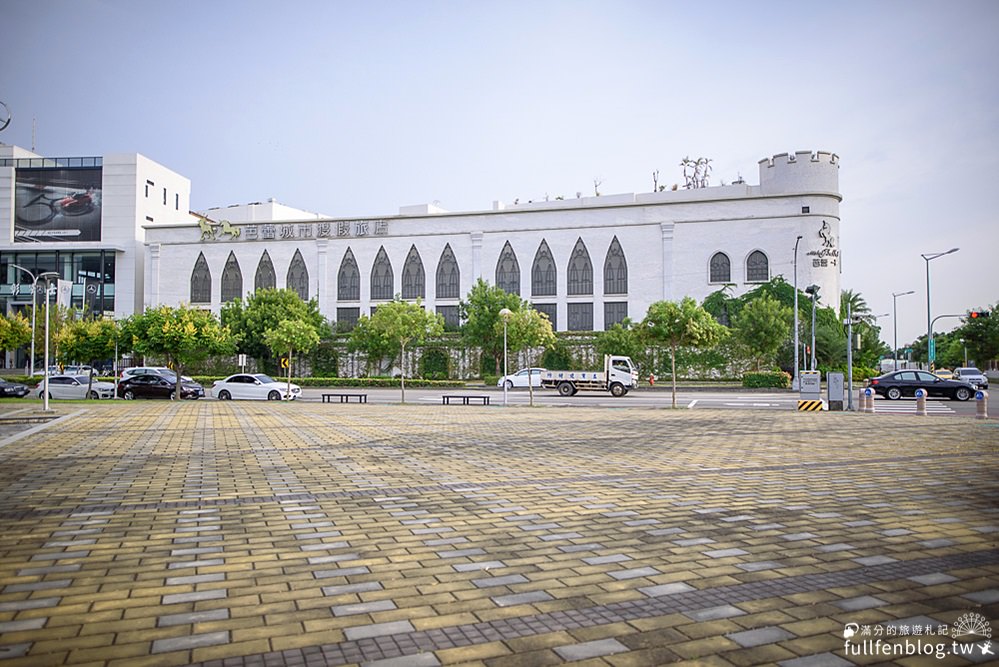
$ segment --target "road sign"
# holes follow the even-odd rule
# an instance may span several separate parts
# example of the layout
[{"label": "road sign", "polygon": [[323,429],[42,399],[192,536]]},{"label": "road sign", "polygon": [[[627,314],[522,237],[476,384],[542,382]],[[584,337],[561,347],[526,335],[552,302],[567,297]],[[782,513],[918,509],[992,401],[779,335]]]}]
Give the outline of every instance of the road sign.
[{"label": "road sign", "polygon": [[932,363],[935,359],[935,340],[931,338],[929,341],[928,352],[928,361]]},{"label": "road sign", "polygon": [[289,368],[289,362],[288,358],[281,358],[281,368],[285,369]]}]

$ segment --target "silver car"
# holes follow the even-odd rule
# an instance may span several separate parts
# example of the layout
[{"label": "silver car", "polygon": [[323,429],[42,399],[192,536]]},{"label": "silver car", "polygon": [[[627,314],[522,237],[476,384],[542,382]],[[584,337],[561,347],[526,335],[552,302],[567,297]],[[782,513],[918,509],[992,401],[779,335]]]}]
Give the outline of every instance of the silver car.
[{"label": "silver car", "polygon": [[980,369],[973,367],[961,367],[954,370],[954,378],[970,384],[978,389],[988,390],[988,379]]},{"label": "silver car", "polygon": [[[115,387],[113,383],[94,380],[91,384],[91,378],[87,375],[55,375],[48,378],[49,398],[54,399],[111,399],[114,395]],[[37,398],[44,398],[44,380],[36,388]]]}]

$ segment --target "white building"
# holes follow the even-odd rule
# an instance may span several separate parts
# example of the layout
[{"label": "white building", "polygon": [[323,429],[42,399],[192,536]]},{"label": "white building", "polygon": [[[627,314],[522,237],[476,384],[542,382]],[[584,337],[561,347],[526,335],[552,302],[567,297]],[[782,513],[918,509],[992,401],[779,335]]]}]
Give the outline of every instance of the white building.
[{"label": "white building", "polygon": [[[15,146],[0,144],[0,313],[19,312],[32,304],[32,277],[52,271],[73,285],[66,304],[121,319],[143,308],[144,246],[146,227],[189,219],[190,180],[139,154],[114,154],[90,157],[45,157]],[[6,364],[24,366],[27,358],[9,354]]]},{"label": "white building", "polygon": [[800,287],[819,285],[820,300],[836,306],[840,286],[838,157],[828,152],[780,154],[759,162],[760,185],[739,184],[642,194],[626,194],[512,205],[495,202],[492,210],[454,213],[429,205],[403,207],[398,215],[370,218],[329,218],[285,208],[268,213],[262,204],[206,211],[209,221],[146,226],[145,305],[199,303],[217,312],[224,302],[262,287],[294,288],[305,298],[317,298],[322,313],[332,320],[349,323],[397,295],[422,301],[455,325],[458,304],[479,277],[514,292],[548,314],[557,330],[602,330],[627,316],[639,320],[653,301],[691,296],[698,300],[729,284],[736,295],[780,274],[793,283],[794,248],[798,235],[797,282]]}]

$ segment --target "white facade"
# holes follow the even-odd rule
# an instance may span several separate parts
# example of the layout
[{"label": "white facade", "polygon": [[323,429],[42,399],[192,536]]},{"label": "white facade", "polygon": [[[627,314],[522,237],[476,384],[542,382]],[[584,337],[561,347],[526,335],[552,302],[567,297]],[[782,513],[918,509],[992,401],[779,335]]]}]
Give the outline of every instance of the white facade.
[{"label": "white facade", "polygon": [[[320,309],[331,321],[366,313],[395,294],[408,298],[418,286],[407,260],[415,248],[424,274],[422,300],[429,309],[447,309],[449,316],[478,278],[497,285],[497,265],[507,243],[519,263],[519,295],[554,316],[557,329],[602,329],[625,314],[637,321],[653,301],[691,296],[699,301],[729,283],[736,295],[780,274],[793,283],[794,247],[798,235],[797,282],[800,289],[812,284],[820,286],[820,301],[836,306],[840,287],[838,157],[832,153],[807,151],[775,156],[759,161],[759,185],[743,184],[644,194],[627,194],[512,205],[495,204],[493,210],[457,213],[430,206],[406,206],[396,215],[377,218],[329,218],[285,208],[269,211],[262,205],[216,209],[206,213],[217,225],[191,223],[145,226],[145,305],[201,303],[217,312],[223,303],[223,281],[229,297],[253,292],[258,274],[267,277],[268,267],[259,268],[265,251],[273,269],[273,285],[282,288],[301,273],[291,262],[299,254],[309,278],[298,286],[305,297],[318,298]],[[458,294],[444,298],[438,294],[437,273],[445,248],[451,248],[460,276]],[[551,252],[555,274],[554,294],[539,294],[532,273],[543,242]],[[605,262],[615,238],[627,265],[626,291],[605,284]],[[375,259],[383,251],[392,269],[391,291],[373,295]],[[348,250],[355,260],[360,279],[357,294],[345,294],[339,279]],[[586,261],[571,258],[580,241],[588,254],[593,277],[589,294],[578,270]],[[712,257],[727,256],[730,270],[726,277],[720,264],[712,281]],[[748,275],[750,258],[767,260],[762,274]],[[196,276],[195,269],[201,255],[205,258]]]},{"label": "white facade", "polygon": [[[62,158],[44,157],[18,147],[0,144],[0,305],[5,312],[31,304],[31,278],[11,265],[18,264],[37,274],[44,271],[57,271],[60,277],[73,283],[73,305],[84,306],[86,287],[97,290],[98,309],[120,319],[143,308],[145,247],[145,229],[189,219],[190,180],[139,154],[115,154],[85,158]],[[41,242],[15,235],[15,221],[21,220],[25,201],[17,202],[17,183],[28,173],[56,172],[71,173],[81,171],[100,172],[100,190],[95,194],[97,207],[94,215],[100,240],[72,240],[72,236],[44,238]],[[80,271],[82,257],[105,257],[98,270]],[[33,190],[42,193],[46,188],[72,196],[74,188],[56,184]],[[58,203],[52,195],[50,208],[56,220]],[[73,226],[70,215],[61,230]],[[47,223],[39,222],[38,228],[43,230]]]}]

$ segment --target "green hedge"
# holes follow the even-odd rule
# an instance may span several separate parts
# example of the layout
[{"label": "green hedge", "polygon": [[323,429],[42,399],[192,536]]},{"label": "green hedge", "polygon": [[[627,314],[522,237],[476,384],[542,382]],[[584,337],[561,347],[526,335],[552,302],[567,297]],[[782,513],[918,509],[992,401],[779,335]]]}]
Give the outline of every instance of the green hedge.
[{"label": "green hedge", "polygon": [[[328,378],[316,377],[300,378],[292,377],[291,382],[302,387],[378,387],[400,388],[400,382],[399,378]],[[410,388],[439,388],[462,387],[465,383],[461,381],[441,381],[406,378],[406,386]],[[193,379],[207,389],[211,389],[213,382],[224,378],[216,376],[194,376]],[[276,381],[283,382],[285,378],[273,376]]]},{"label": "green hedge", "polygon": [[764,371],[760,372],[748,372],[743,375],[742,380],[742,386],[748,388],[774,388],[787,389],[791,387],[791,377],[788,373],[781,371]]}]

